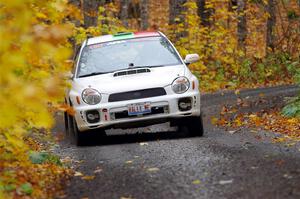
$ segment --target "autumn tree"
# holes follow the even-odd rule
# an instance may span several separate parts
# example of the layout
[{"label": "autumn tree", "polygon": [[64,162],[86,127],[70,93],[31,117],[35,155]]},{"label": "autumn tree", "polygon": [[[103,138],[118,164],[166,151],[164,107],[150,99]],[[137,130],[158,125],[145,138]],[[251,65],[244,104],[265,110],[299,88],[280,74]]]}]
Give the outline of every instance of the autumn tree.
[{"label": "autumn tree", "polygon": [[104,6],[106,3],[110,3],[113,1],[111,0],[82,0],[83,3],[82,8],[84,10],[82,10],[84,17],[84,26],[86,27],[95,26],[97,25],[98,13],[98,9],[100,6]]},{"label": "autumn tree", "polygon": [[275,39],[275,34],[274,30],[276,22],[275,8],[276,4],[276,0],[268,0],[268,2],[266,6],[266,9],[269,16],[268,16],[266,28],[266,43],[267,51],[268,53],[269,49],[274,50],[275,44],[274,45]]},{"label": "autumn tree", "polygon": [[[11,198],[3,193],[3,186],[9,183],[9,179],[5,178],[5,172],[11,172],[15,185],[15,189],[19,188],[25,180],[27,189],[26,194],[30,195],[34,198],[51,198],[45,195],[41,196],[41,185],[36,182],[42,178],[47,181],[47,184],[58,183],[59,175],[49,172],[50,168],[44,170],[42,164],[37,167],[29,161],[29,157],[30,147],[25,141],[30,134],[36,133],[35,136],[39,137],[42,131],[36,130],[41,128],[45,131],[53,126],[54,122],[52,109],[53,110],[59,107],[59,101],[63,100],[65,85],[63,74],[70,69],[67,60],[70,56],[70,50],[68,47],[68,37],[71,36],[73,25],[66,21],[66,17],[72,15],[72,11],[71,7],[67,7],[64,1],[56,0],[38,1],[40,0],[24,0],[20,1],[12,0],[10,1],[0,2],[0,66],[1,70],[0,77],[0,108],[1,112],[0,123],[0,198]],[[24,172],[21,175],[22,180],[18,181],[18,171]],[[34,168],[34,172],[30,173],[28,170]],[[53,175],[50,180],[48,175]]]},{"label": "autumn tree", "polygon": [[149,21],[148,23],[149,16],[148,18],[149,12],[149,0],[140,0],[140,24],[141,24],[140,26],[142,30],[146,30],[149,26]]},{"label": "autumn tree", "polygon": [[95,0],[83,0],[83,7],[82,5],[84,19],[84,23],[85,27],[93,26],[97,25],[97,15],[98,11],[99,1]]},{"label": "autumn tree", "polygon": [[237,9],[238,19],[237,32],[238,42],[239,48],[245,52],[245,43],[247,35],[247,31],[246,16],[245,9],[246,11],[246,1],[248,0],[237,0]]},{"label": "autumn tree", "polygon": [[211,9],[207,9],[206,6],[206,0],[197,0],[196,3],[197,1],[198,12],[198,16],[199,16],[201,20],[201,24],[204,26],[209,26],[210,22],[209,19],[212,11]]},{"label": "autumn tree", "polygon": [[130,0],[120,0],[120,19],[122,22],[124,26],[128,28],[128,27],[129,23],[128,25],[129,11],[129,6]]},{"label": "autumn tree", "polygon": [[169,23],[172,24],[179,23],[183,21],[184,20],[182,14],[182,13],[184,9],[184,2],[185,4],[187,0],[169,0]]}]

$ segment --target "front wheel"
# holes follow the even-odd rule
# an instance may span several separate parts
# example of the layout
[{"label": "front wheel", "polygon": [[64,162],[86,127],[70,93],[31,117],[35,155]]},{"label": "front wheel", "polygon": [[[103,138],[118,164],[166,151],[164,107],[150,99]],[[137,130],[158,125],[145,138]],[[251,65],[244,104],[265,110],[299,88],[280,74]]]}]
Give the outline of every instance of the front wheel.
[{"label": "front wheel", "polygon": [[77,146],[83,146],[93,144],[98,144],[99,141],[103,140],[103,137],[104,139],[106,135],[105,130],[101,129],[96,129],[90,130],[83,132],[79,131],[76,121],[74,117],[71,117],[72,122],[71,123],[72,126],[70,134],[71,140],[71,142]]},{"label": "front wheel", "polygon": [[189,118],[186,125],[189,133],[189,135],[194,136],[201,136],[199,137],[203,136],[204,132],[203,123],[202,114],[201,112],[200,116],[196,117],[193,117]]},{"label": "front wheel", "polygon": [[83,132],[80,132],[77,126],[77,125],[76,121],[74,117],[70,118],[72,119],[72,126],[71,131],[72,131],[70,136],[71,138],[71,142],[77,146],[81,146],[85,145],[87,141],[86,138],[86,137]]},{"label": "front wheel", "polygon": [[63,113],[64,117],[64,125],[65,129],[64,127],[65,133],[65,134],[68,138],[69,134],[69,128],[70,128],[69,124],[70,124],[69,120],[69,116],[67,112],[65,112]]}]

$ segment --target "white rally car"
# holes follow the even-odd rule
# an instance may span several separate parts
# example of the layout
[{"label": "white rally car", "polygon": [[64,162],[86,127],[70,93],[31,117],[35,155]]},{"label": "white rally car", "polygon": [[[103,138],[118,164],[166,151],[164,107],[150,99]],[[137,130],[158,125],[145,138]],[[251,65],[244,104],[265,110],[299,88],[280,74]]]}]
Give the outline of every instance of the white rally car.
[{"label": "white rally car", "polygon": [[74,60],[75,64],[71,80],[72,87],[67,92],[65,102],[74,109],[75,113],[71,115],[64,113],[66,131],[72,135],[73,139],[77,145],[82,144],[83,137],[93,130],[93,133],[102,134],[105,129],[116,128],[125,128],[138,127],[168,122],[173,126],[186,126],[190,134],[196,136],[203,136],[203,130],[202,117],[200,107],[200,101],[199,82],[186,65],[198,61],[199,57],[197,54],[190,54],[183,60],[175,48],[165,35],[160,32],[137,32],[133,33],[119,33],[115,35],[107,35],[98,37],[90,38],[84,41]]}]

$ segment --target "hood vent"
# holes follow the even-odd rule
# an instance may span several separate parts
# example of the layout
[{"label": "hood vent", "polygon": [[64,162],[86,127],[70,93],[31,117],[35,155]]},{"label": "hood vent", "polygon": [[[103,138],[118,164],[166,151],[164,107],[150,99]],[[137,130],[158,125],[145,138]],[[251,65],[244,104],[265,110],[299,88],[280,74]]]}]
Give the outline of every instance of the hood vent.
[{"label": "hood vent", "polygon": [[146,73],[151,72],[150,69],[146,68],[142,69],[140,69],[128,70],[114,73],[113,77],[114,76],[115,77],[119,76],[130,75],[142,73]]}]

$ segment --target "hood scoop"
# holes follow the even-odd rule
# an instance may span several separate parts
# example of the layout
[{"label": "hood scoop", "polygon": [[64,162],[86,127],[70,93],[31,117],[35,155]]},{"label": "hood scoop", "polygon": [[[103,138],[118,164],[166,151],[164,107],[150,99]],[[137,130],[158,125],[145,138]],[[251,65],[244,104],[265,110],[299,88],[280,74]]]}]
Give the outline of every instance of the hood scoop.
[{"label": "hood scoop", "polygon": [[146,73],[151,72],[151,70],[147,68],[142,68],[144,69],[134,69],[123,71],[117,72],[112,75],[115,77],[129,75],[137,74],[142,73]]}]

